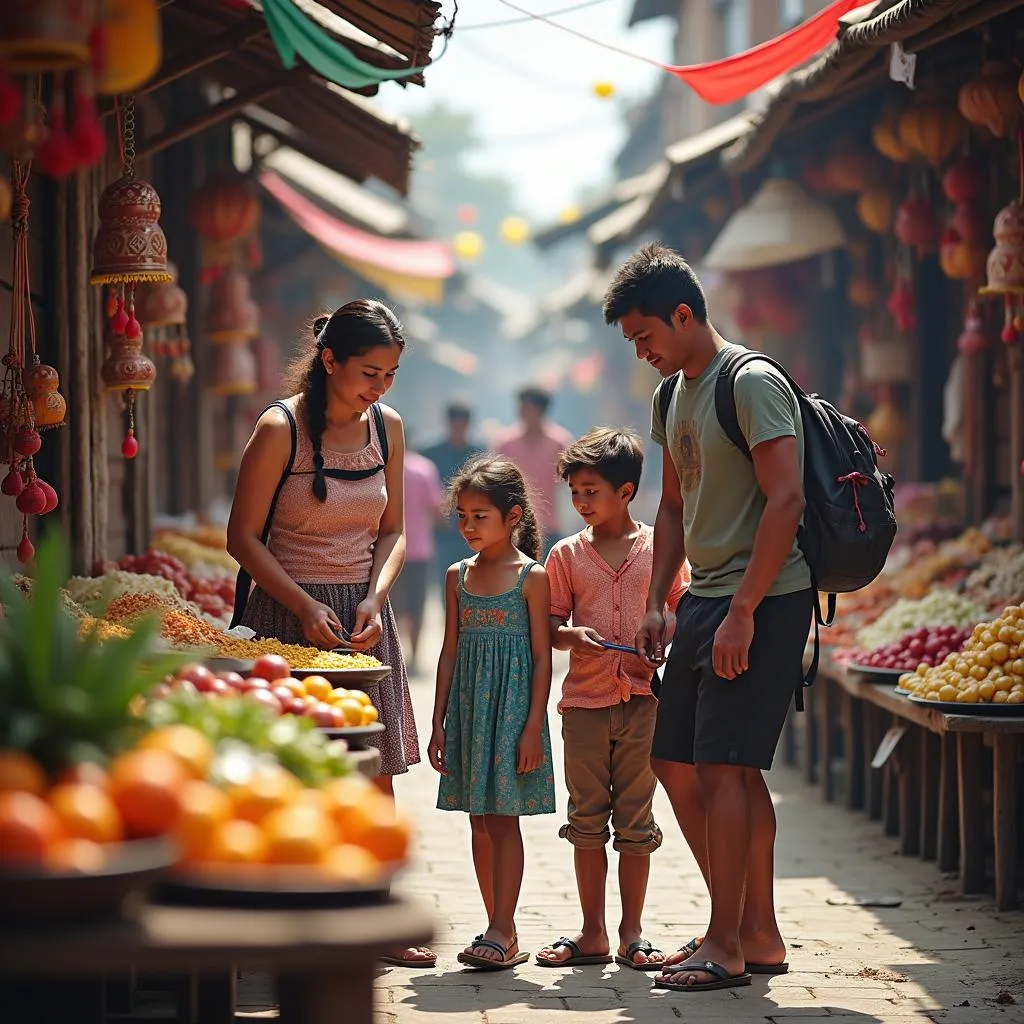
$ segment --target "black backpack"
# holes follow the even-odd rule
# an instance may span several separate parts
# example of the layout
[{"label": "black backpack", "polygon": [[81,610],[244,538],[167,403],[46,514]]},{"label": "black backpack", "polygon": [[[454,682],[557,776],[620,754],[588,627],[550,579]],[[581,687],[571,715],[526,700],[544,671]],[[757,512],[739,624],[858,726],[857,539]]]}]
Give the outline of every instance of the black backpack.
[{"label": "black backpack", "polygon": [[[715,397],[716,415],[727,437],[749,459],[752,455],[738,422],[734,391],[735,380],[740,369],[756,359],[769,363],[785,377],[797,399],[804,432],[804,486],[806,507],[796,540],[809,566],[816,596],[814,654],[803,685],[811,685],[817,672],[819,656],[818,627],[834,623],[837,594],[862,589],[880,575],[898,529],[894,511],[894,479],[878,469],[877,456],[883,454],[863,426],[815,394],[807,395],[778,362],[759,352],[732,347],[727,351],[717,375]],[[660,383],[655,398],[665,423],[668,411],[679,378],[678,373]],[[817,597],[818,593],[827,593],[827,612],[823,615]],[[801,692],[797,691],[797,708],[802,708]]]}]

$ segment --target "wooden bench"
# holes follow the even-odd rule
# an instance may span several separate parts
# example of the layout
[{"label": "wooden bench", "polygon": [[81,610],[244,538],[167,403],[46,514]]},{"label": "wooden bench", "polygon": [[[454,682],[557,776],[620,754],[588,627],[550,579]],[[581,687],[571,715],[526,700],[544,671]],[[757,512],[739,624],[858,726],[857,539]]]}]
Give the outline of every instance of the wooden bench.
[{"label": "wooden bench", "polygon": [[[909,701],[890,685],[880,685],[823,659],[816,683],[805,692],[807,712],[791,714],[781,747],[784,760],[800,767],[806,782],[819,784],[824,800],[833,801],[839,797],[836,774],[842,775],[842,798],[849,809],[864,810],[872,820],[881,820],[887,835],[899,836],[901,854],[936,860],[940,871],[959,871],[962,891],[968,895],[986,890],[986,843],[984,781],[990,759],[992,779],[992,845],[995,897],[1000,911],[1018,907],[1018,760],[1023,750],[1024,717],[1011,717],[955,714]],[[884,736],[895,725],[906,729],[880,770],[871,766]]]}]

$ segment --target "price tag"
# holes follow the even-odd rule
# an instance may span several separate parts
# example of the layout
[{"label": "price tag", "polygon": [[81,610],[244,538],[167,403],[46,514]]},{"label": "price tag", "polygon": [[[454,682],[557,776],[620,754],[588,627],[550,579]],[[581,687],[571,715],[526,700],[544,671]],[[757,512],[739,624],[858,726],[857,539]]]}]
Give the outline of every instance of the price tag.
[{"label": "price tag", "polygon": [[894,42],[891,46],[889,71],[891,79],[896,82],[901,82],[913,91],[915,87],[915,80],[917,53],[907,53],[900,42]]}]

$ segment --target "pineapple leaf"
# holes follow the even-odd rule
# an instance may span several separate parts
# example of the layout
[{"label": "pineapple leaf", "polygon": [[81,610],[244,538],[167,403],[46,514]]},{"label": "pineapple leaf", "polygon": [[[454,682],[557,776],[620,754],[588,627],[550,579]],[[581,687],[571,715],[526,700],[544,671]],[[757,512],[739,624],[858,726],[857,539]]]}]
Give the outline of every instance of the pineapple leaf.
[{"label": "pineapple leaf", "polygon": [[64,614],[60,600],[60,590],[69,575],[69,560],[66,542],[60,534],[51,530],[43,538],[37,551],[32,597],[29,603],[29,630],[25,652],[29,676],[41,690],[53,685],[52,658],[56,622]]},{"label": "pineapple leaf", "polygon": [[19,589],[9,573],[0,573],[0,599],[6,612],[0,623],[0,643],[7,657],[4,671],[0,676],[0,687],[14,705],[21,704],[28,697],[34,706],[42,706],[48,701],[49,679],[35,673],[29,656],[32,646],[30,598]]}]

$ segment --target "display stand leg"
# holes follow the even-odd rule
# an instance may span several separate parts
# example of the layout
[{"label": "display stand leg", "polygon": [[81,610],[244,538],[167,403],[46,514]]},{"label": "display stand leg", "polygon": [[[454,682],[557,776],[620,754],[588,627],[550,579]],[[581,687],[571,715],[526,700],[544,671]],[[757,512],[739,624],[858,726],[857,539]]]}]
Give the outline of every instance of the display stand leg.
[{"label": "display stand leg", "polygon": [[982,772],[983,740],[980,734],[961,733],[957,735],[958,753],[958,779],[960,838],[960,869],[961,889],[964,894],[974,894],[984,891],[984,844],[985,824],[982,812]]},{"label": "display stand leg", "polygon": [[947,872],[957,871],[959,863],[959,816],[958,793],[958,757],[956,735],[944,733],[939,737],[940,749],[937,844],[937,865],[940,871]]},{"label": "display stand leg", "polygon": [[1001,911],[1013,910],[1018,907],[1017,874],[1018,863],[1017,796],[1017,737],[1012,734],[997,733],[992,736],[994,765],[993,778],[993,826],[995,857],[995,884],[997,908]]},{"label": "display stand leg", "polygon": [[920,747],[922,740],[920,728],[910,727],[902,739],[897,752],[898,764],[900,853],[905,856],[916,856],[920,853],[921,825],[920,784]]},{"label": "display stand leg", "polygon": [[374,1024],[373,993],[373,964],[367,963],[359,968],[340,969],[332,972],[300,975],[290,974],[279,976],[277,985],[280,1008],[279,1024],[337,1024],[342,1020],[347,1024]]},{"label": "display stand leg", "polygon": [[940,738],[930,731],[922,730],[920,737],[920,797],[921,843],[920,856],[925,860],[932,860],[936,859],[937,839],[940,761]]}]

